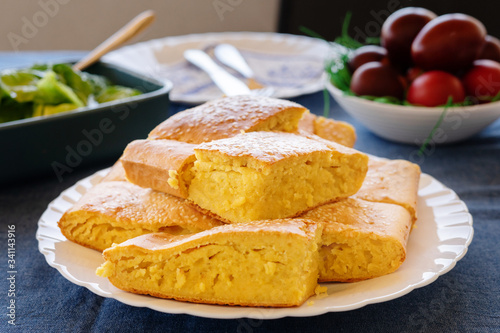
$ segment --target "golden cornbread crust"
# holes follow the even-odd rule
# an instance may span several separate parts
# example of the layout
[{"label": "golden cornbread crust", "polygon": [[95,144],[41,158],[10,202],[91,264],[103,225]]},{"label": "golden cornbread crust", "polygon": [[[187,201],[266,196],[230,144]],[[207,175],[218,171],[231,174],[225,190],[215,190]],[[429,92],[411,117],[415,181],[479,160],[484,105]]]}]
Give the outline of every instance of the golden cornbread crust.
[{"label": "golden cornbread crust", "polygon": [[231,96],[211,101],[190,109],[177,113],[156,127],[149,135],[148,139],[167,139],[196,144],[234,136],[244,131],[271,130],[278,130],[292,132],[296,130],[300,119],[308,110],[299,104],[285,100],[259,96]]},{"label": "golden cornbread crust", "polygon": [[[197,233],[181,235],[177,235],[158,233],[153,233],[130,239],[116,246],[125,247],[129,246],[136,247],[149,251],[154,251],[162,249],[170,249],[182,244],[187,248],[196,243],[209,239],[213,236],[224,237],[223,235],[246,234],[253,234],[261,232],[306,238],[313,238],[317,232],[322,230],[323,223],[306,218],[298,218],[294,219],[283,219],[269,220],[253,221],[249,223],[229,225],[230,224],[221,224]],[[106,253],[102,254],[106,259]]]},{"label": "golden cornbread crust", "polygon": [[84,246],[101,251],[115,243],[119,243],[142,234],[162,231],[173,233],[192,233],[197,232],[221,225],[220,221],[204,215],[194,209],[182,199],[163,193],[144,188],[122,181],[111,181],[109,182],[102,182],[93,187],[70,209],[59,220],[58,225],[64,235],[67,239]]},{"label": "golden cornbread crust", "polygon": [[421,171],[418,165],[405,160],[391,160],[370,155],[366,177],[361,188],[354,196],[354,197],[368,201],[397,204],[408,210],[415,222],[417,218],[417,203],[419,183]]},{"label": "golden cornbread crust", "polygon": [[[106,262],[97,270],[97,274],[109,278],[110,282],[120,289],[136,293],[197,303],[250,306],[277,307],[289,307],[302,305],[314,293],[317,286],[317,244],[320,240],[322,225],[304,220],[287,220],[259,221],[241,225],[226,225],[192,235],[175,236],[160,234],[144,235],[112,247],[102,252]],[[227,265],[229,259],[233,264]]]},{"label": "golden cornbread crust", "polygon": [[[127,178],[130,182],[145,188],[150,188],[186,199],[188,194],[187,185],[181,175],[188,172],[195,160],[194,148],[196,145],[186,143],[172,140],[137,140],[130,143],[125,150],[121,159]],[[169,178],[173,178],[170,182]]]},{"label": "golden cornbread crust", "polygon": [[301,217],[324,224],[320,251],[320,281],[353,282],[372,278],[388,274],[396,270],[404,261],[406,257],[406,247],[413,220],[407,210],[400,206],[391,204],[370,202],[358,199],[348,198],[337,202],[321,206],[301,215]]}]

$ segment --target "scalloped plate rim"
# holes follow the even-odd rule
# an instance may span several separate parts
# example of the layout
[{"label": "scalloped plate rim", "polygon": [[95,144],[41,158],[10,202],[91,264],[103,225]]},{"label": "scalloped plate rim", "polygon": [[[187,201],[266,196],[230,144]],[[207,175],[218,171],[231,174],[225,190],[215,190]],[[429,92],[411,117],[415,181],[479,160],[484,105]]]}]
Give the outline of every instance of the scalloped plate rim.
[{"label": "scalloped plate rim", "polygon": [[[460,200],[454,191],[448,188],[431,176],[423,173],[420,180],[430,181],[425,188],[432,186],[436,188],[425,196],[442,192],[446,193],[432,198],[435,199],[452,193],[453,199],[448,199],[445,203],[435,206],[438,207],[452,203],[462,203],[463,210],[446,215],[452,216],[466,213],[467,221],[458,223],[459,225],[468,226],[468,235],[463,244],[458,244],[464,247],[448,265],[443,266],[440,270],[424,273],[433,273],[428,277],[407,285],[395,292],[389,294],[363,299],[353,303],[342,305],[329,305],[321,307],[307,306],[308,301],[300,307],[290,308],[273,308],[233,307],[179,302],[174,300],[160,299],[149,296],[132,294],[121,291],[113,286],[103,277],[103,283],[109,290],[103,290],[95,286],[94,282],[86,281],[73,276],[67,269],[68,267],[54,261],[49,252],[55,253],[54,244],[58,241],[66,241],[63,235],[61,240],[44,233],[42,227],[49,226],[57,226],[57,221],[45,221],[40,218],[36,235],[39,250],[44,256],[47,263],[59,271],[62,276],[72,283],[86,288],[100,296],[114,299],[128,305],[138,307],[146,307],[156,311],[174,314],[186,314],[209,318],[222,319],[252,318],[257,319],[276,319],[289,316],[294,317],[303,317],[319,315],[330,312],[340,312],[358,309],[370,304],[385,302],[405,295],[418,288],[424,287],[432,283],[455,267],[456,263],[464,257],[472,240],[474,232],[473,227],[473,219],[464,202]],[[55,211],[57,200],[61,200],[65,193],[72,190],[81,185],[87,189],[100,180],[110,168],[99,171],[92,175],[82,179],[64,191],[48,205],[47,209],[42,215],[51,210],[61,215],[59,211]],[[329,294],[327,298],[335,300],[334,295]],[[381,279],[379,278],[358,282],[359,283]],[[168,304],[180,304],[183,306],[175,307]],[[47,241],[51,244],[52,248],[47,248]],[[440,226],[436,224],[436,231]],[[84,250],[90,249],[80,247]],[[217,309],[224,309],[218,312]],[[71,244],[77,246],[81,245]]]}]

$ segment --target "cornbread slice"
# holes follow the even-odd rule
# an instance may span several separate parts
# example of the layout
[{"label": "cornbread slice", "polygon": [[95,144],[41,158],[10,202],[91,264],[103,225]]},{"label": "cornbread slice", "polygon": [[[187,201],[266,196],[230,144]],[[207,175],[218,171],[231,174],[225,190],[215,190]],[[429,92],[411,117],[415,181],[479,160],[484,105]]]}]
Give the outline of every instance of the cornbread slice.
[{"label": "cornbread slice", "polygon": [[292,217],[316,206],[352,195],[360,189],[366,173],[368,160],[367,155],[335,143],[320,139],[321,141],[294,134],[281,132],[252,132],[242,134],[235,137],[201,144],[195,148],[196,159],[193,169],[194,176],[189,186],[189,199],[201,208],[230,223],[247,222],[257,220]]},{"label": "cornbread slice", "polygon": [[304,113],[309,113],[307,109],[296,103],[280,99],[258,96],[232,96],[214,100],[176,114],[157,126],[149,135],[148,139],[168,139],[197,144],[214,140],[231,137],[243,132],[262,131],[276,131],[293,132],[297,130],[299,121]]},{"label": "cornbread slice", "polygon": [[223,224],[217,220],[202,214],[190,206],[182,199],[163,193],[144,188],[122,181],[100,182],[84,194],[78,202],[63,215],[58,224],[64,236],[69,240],[84,246],[101,251],[109,247],[114,243],[118,243],[143,234],[155,232],[167,232],[173,234],[186,234],[202,231]]},{"label": "cornbread slice", "polygon": [[309,113],[305,113],[299,124],[299,130],[303,131],[307,133],[314,134],[324,139],[338,143],[351,148],[354,146],[356,139],[356,135],[354,127],[346,122],[338,121]]},{"label": "cornbread slice", "polygon": [[368,201],[388,203],[399,205],[407,209],[412,216],[414,223],[417,218],[416,210],[418,194],[419,182],[421,171],[418,165],[405,160],[391,160],[374,156],[370,156],[368,166],[368,172],[361,188],[354,197]]},{"label": "cornbread slice", "polygon": [[333,141],[348,147],[353,147],[356,141],[356,135],[354,127],[350,124],[346,122],[333,120],[321,116],[317,116],[315,120],[314,125],[314,134],[328,140]]},{"label": "cornbread slice", "polygon": [[137,140],[132,142],[127,146],[121,159],[127,178],[130,182],[145,188],[150,188],[183,198],[187,198],[188,192],[187,188],[189,182],[192,178],[191,169],[195,159],[194,148],[197,145],[171,140]]},{"label": "cornbread slice", "polygon": [[260,221],[242,225],[226,225],[192,235],[184,236],[175,236],[160,234],[151,234],[138,237],[112,247],[103,252],[105,263],[96,270],[99,276],[108,277],[110,282],[118,288],[130,292],[199,303],[276,307],[288,307],[301,305],[313,294],[317,285],[318,270],[317,245],[321,236],[321,224],[289,219],[290,220]]},{"label": "cornbread slice", "polygon": [[412,223],[412,219],[408,211],[400,206],[391,204],[371,202],[350,198],[338,202],[321,206],[307,212],[299,217],[323,223],[324,226],[319,254],[320,259],[319,268],[319,281],[353,282],[381,276],[393,272],[402,264],[406,257],[406,247]]}]

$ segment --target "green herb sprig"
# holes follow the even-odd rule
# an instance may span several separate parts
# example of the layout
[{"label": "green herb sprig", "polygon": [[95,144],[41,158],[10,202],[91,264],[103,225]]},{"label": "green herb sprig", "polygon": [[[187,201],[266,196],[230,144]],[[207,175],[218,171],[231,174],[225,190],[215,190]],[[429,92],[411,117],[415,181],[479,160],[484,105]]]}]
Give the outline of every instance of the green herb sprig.
[{"label": "green herb sprig", "polygon": [[448,110],[448,109],[454,105],[453,100],[453,99],[450,95],[447,102],[444,106],[443,112],[441,113],[440,117],[428,136],[424,141],[419,149],[418,154],[420,156],[422,156],[423,152],[429,143],[432,139],[436,131],[440,126],[445,117]]}]

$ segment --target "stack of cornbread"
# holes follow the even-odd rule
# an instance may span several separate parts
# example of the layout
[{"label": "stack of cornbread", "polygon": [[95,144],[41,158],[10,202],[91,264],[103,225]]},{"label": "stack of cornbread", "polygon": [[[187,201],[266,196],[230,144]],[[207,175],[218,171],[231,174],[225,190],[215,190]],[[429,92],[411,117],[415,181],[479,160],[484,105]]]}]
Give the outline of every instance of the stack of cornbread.
[{"label": "stack of cornbread", "polygon": [[405,259],[408,235],[416,217],[417,190],[420,173],[418,166],[406,161],[370,157],[354,149],[355,131],[349,124],[315,116],[296,103],[267,97],[237,96],[222,98],[179,113],[157,126],[146,139],[130,143],[119,160],[104,179],[85,194],[59,221],[59,227],[69,240],[103,252],[105,262],[96,273],[107,278],[117,287],[131,292],[200,303],[258,306],[298,306],[318,290],[318,281],[357,281],[387,274],[397,269]]}]

